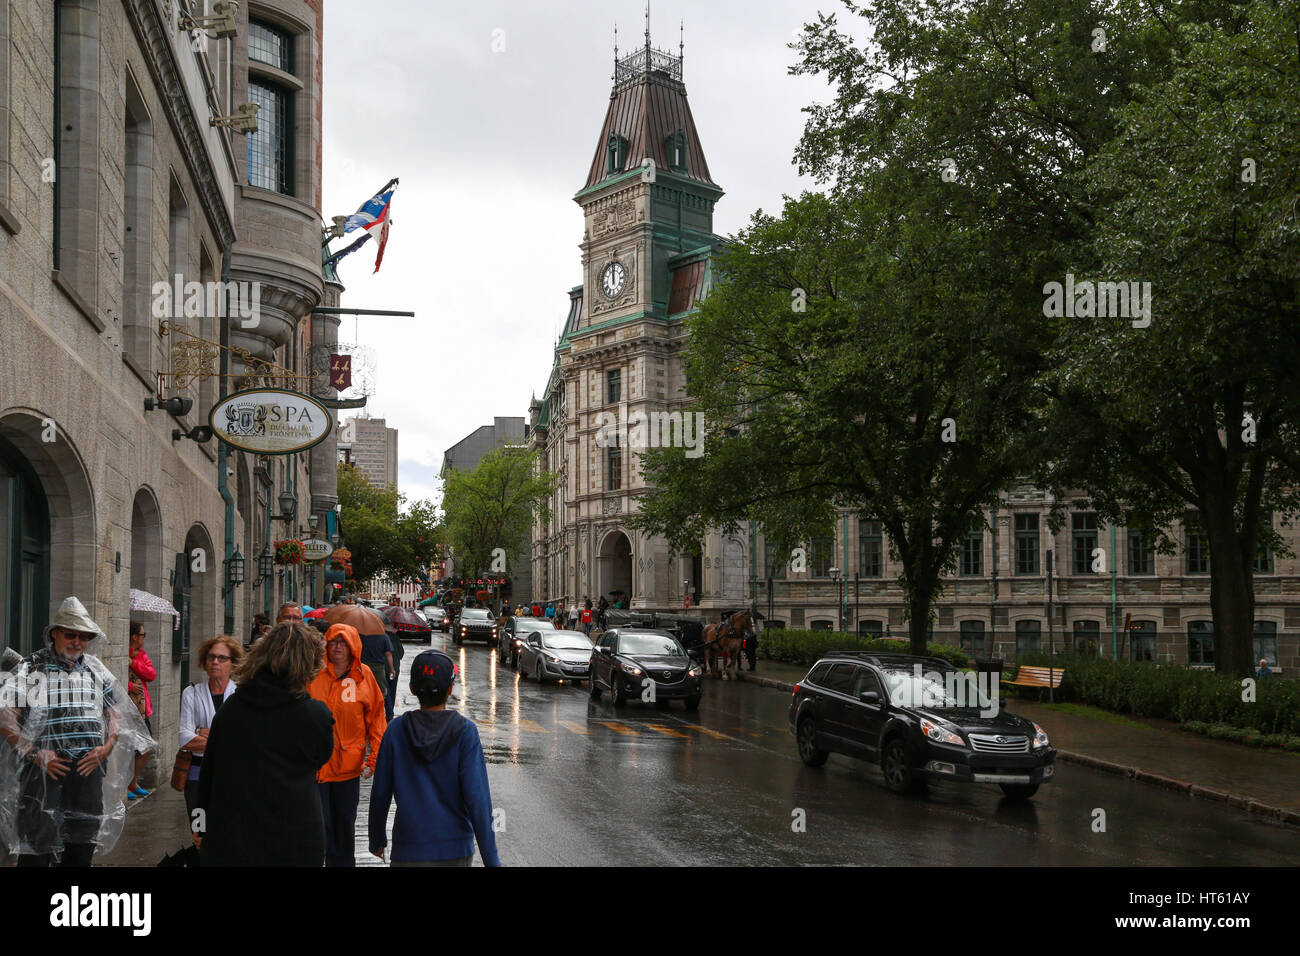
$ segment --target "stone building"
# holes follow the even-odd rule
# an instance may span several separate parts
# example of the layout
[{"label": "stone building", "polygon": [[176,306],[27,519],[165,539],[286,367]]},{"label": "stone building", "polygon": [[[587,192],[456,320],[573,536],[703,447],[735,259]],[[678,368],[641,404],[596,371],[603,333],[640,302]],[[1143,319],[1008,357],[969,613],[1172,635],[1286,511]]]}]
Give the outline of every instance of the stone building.
[{"label": "stone building", "polygon": [[[300,374],[312,370],[312,346],[327,343],[331,324],[308,317],[316,306],[336,303],[342,287],[321,277],[321,0],[259,0],[239,4],[233,37],[217,38],[185,18],[204,15],[203,3],[170,0],[53,0],[47,3],[0,1],[0,494],[0,640],[27,653],[39,644],[43,627],[64,596],[77,594],[110,637],[104,658],[125,675],[131,588],[167,598],[182,612],[176,628],[170,616],[145,615],[148,652],[158,666],[154,726],[165,750],[175,739],[179,693],[200,668],[192,653],[204,638],[225,631],[245,636],[252,611],[307,597],[302,569],[280,567],[259,581],[257,556],[276,538],[304,536],[311,515],[326,535],[335,528],[333,445],[289,456],[255,457],[204,437],[200,430],[219,395],[256,383],[308,388],[306,380],[256,366],[258,359]],[[236,290],[223,323],[220,296],[209,293],[177,302],[173,290],[198,281],[205,293],[224,279]],[[237,133],[227,125],[247,101],[261,104],[256,134]],[[237,549],[246,560],[243,585],[227,587],[227,560]],[[217,378],[222,339],[245,353],[227,352],[229,379]],[[189,409],[164,410],[162,400],[188,399]],[[329,468],[312,467],[319,456],[328,455]]]},{"label": "stone building", "polygon": [[338,440],[340,449],[346,449],[346,457],[340,456],[340,460],[355,465],[371,484],[381,487],[398,486],[398,429],[387,427],[385,419],[376,419],[365,416],[357,416],[346,421],[338,428]]},{"label": "stone building", "polygon": [[[583,284],[571,289],[569,314],[542,397],[530,406],[531,440],[545,468],[561,477],[546,521],[539,520],[533,530],[533,575],[537,597],[557,601],[629,591],[631,609],[684,611],[689,606],[712,620],[719,610],[751,606],[773,625],[897,636],[907,634],[899,572],[880,524],[842,514],[833,537],[806,542],[801,556],[768,553],[760,528],[751,525],[735,535],[708,534],[694,554],[671,555],[664,540],[628,529],[624,520],[647,489],[640,475],[637,443],[601,441],[601,423],[687,411],[682,353],[686,332],[683,321],[712,284],[710,254],[720,240],[712,234],[712,209],[723,193],[711,179],[682,83],[682,59],[650,48],[616,60],[615,82],[586,183],[574,198],[584,210]],[[982,654],[1014,655],[1017,650],[1089,651],[1203,666],[1214,664],[1214,641],[1209,604],[1208,548],[1193,523],[1175,530],[1182,549],[1176,556],[1155,555],[1136,532],[1106,527],[1085,510],[1069,510],[1065,528],[1053,535],[1048,527],[1049,500],[1036,488],[1010,488],[987,518],[986,530],[971,533],[940,601],[933,631],[936,639]],[[1256,654],[1289,675],[1300,666],[1300,559],[1261,555],[1257,569]],[[1047,611],[1047,552],[1054,556],[1050,620]],[[1291,527],[1278,529],[1295,551],[1300,538]],[[1105,571],[1094,570],[1097,549],[1104,551]]]}]

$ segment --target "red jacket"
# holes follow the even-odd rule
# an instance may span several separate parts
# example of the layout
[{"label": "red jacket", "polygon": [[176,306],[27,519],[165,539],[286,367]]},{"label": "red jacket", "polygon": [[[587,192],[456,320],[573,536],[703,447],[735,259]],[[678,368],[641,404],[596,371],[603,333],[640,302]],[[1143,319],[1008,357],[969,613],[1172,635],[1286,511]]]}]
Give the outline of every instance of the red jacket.
[{"label": "red jacket", "polygon": [[156,669],[142,647],[139,652],[131,659],[130,670],[137,678],[143,690],[146,707],[146,716],[152,716],[153,710],[147,684],[157,679]]},{"label": "red jacket", "polygon": [[320,768],[316,778],[320,782],[339,782],[358,778],[366,767],[374,768],[381,741],[387,726],[383,694],[370,668],[361,663],[361,639],[356,629],[350,625],[334,624],[325,632],[326,643],[337,636],[345,637],[350,653],[348,668],[341,677],[335,675],[332,664],[328,660],[308,688],[311,697],[326,704],[334,717],[334,750],[328,762]]}]

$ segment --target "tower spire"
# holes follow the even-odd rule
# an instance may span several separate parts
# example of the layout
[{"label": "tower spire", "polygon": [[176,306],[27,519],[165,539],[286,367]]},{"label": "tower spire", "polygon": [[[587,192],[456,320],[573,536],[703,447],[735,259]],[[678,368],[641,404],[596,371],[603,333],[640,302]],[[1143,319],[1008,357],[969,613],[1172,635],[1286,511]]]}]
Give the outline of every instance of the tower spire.
[{"label": "tower spire", "polygon": [[645,49],[648,57],[651,48],[650,27],[650,0],[646,0],[645,19]]}]

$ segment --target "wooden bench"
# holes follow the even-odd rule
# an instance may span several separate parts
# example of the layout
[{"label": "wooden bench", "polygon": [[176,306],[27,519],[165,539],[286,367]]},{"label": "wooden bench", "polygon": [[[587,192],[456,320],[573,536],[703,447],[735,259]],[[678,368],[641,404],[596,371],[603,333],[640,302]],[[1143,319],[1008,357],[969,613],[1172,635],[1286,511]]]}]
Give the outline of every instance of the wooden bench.
[{"label": "wooden bench", "polygon": [[1016,686],[1043,689],[1051,688],[1055,689],[1059,687],[1064,673],[1063,668],[1051,668],[1043,666],[1021,666],[1014,681],[1003,678],[1002,683],[1012,686]]}]

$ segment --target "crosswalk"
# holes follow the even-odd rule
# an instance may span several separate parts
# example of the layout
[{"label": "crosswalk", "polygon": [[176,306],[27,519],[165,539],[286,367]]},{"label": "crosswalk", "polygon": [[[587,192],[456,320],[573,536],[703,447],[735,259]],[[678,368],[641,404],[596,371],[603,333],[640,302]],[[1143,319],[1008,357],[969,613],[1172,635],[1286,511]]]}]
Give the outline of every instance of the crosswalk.
[{"label": "crosswalk", "polygon": [[682,722],[670,726],[662,722],[652,722],[594,719],[586,723],[569,720],[557,720],[554,725],[547,726],[532,719],[503,717],[498,715],[494,720],[473,718],[481,735],[491,738],[502,735],[529,734],[561,735],[570,734],[587,737],[609,733],[617,737],[659,737],[682,740],[697,740],[701,738],[742,743],[742,738],[726,734],[697,724]]}]

